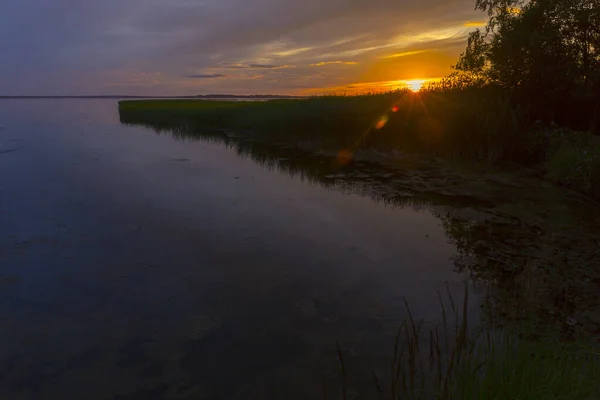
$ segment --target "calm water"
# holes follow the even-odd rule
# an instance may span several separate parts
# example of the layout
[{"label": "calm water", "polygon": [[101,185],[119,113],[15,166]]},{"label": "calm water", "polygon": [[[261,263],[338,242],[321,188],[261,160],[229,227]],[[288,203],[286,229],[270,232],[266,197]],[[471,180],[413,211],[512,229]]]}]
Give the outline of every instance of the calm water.
[{"label": "calm water", "polygon": [[[150,128],[121,126],[115,100],[13,100],[0,103],[0,397],[8,399],[209,399],[320,398],[323,378],[334,388],[337,381],[336,342],[344,349],[351,379],[364,395],[373,387],[371,371],[386,370],[396,328],[406,314],[402,298],[407,297],[415,319],[436,320],[441,315],[437,291],[448,289],[460,298],[464,276],[455,271],[456,246],[448,239],[439,216],[428,207],[377,201],[361,192],[339,185],[324,186],[302,173],[245,156],[216,141],[175,140],[171,135],[156,135]],[[472,314],[476,319],[479,308],[475,301]]]},{"label": "calm water", "polygon": [[437,294],[447,280],[459,294],[461,277],[454,271],[450,257],[455,253],[437,219],[425,210],[385,206],[365,197],[327,188],[258,164],[217,143],[183,141],[154,134],[150,129],[121,126],[115,101],[100,100],[18,100],[0,102],[0,319],[1,397],[10,399],[259,398],[320,395],[322,377],[335,378],[335,342],[342,344],[359,375],[369,372],[391,350],[391,334],[405,314],[402,298],[406,296],[418,318],[439,318]]}]

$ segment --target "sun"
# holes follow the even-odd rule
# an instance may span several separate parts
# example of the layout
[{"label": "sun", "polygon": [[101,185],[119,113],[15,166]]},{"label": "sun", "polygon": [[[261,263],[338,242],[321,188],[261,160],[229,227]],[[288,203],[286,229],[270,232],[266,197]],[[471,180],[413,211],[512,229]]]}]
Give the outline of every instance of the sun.
[{"label": "sun", "polygon": [[414,80],[408,80],[404,81],[404,82],[408,89],[415,93],[420,91],[426,81],[421,79],[416,79]]}]

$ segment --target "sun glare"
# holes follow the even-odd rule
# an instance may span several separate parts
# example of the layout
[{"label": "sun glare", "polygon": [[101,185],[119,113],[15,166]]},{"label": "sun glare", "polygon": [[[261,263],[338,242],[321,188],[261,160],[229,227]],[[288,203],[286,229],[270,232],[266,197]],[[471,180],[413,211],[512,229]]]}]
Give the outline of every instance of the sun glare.
[{"label": "sun glare", "polygon": [[420,91],[426,81],[424,80],[408,80],[404,82],[406,84],[407,88],[416,93]]}]

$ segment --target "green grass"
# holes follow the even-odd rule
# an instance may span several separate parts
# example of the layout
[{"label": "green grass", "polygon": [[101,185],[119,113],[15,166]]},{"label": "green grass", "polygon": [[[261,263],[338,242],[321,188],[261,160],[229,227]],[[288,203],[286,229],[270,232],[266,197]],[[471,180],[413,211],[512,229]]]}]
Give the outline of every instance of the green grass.
[{"label": "green grass", "polygon": [[[343,147],[353,150],[361,148],[375,148],[383,150],[398,150],[427,153],[449,157],[476,159],[492,162],[510,158],[516,145],[516,121],[504,99],[493,97],[493,101],[488,101],[478,92],[456,92],[431,90],[415,95],[408,91],[401,91],[370,95],[317,97],[301,100],[276,100],[261,102],[216,102],[193,100],[125,101],[118,103],[123,123],[172,124],[192,126],[196,129],[217,129],[248,133],[258,138],[266,138],[270,140],[315,141],[324,146]],[[494,113],[485,113],[484,110],[494,107]]]},{"label": "green grass", "polygon": [[249,133],[257,137],[275,140],[316,140],[333,145],[344,144],[353,145],[352,140],[357,138],[363,132],[373,126],[377,117],[385,114],[400,94],[390,94],[381,96],[323,97],[300,100],[275,100],[260,102],[215,102],[194,100],[184,101],[140,101],[119,103],[122,122],[144,122],[152,124],[168,123],[183,124],[205,130],[215,129]]},{"label": "green grass", "polygon": [[460,369],[453,387],[457,399],[488,399],[492,400],[511,399],[569,399],[588,400],[597,399],[600,394],[598,380],[600,373],[598,366],[600,359],[591,349],[576,345],[567,345],[552,341],[540,342],[530,342],[520,339],[514,339],[505,333],[498,338],[493,339],[488,348],[484,348],[480,355],[465,363]]},{"label": "green grass", "polygon": [[[437,325],[414,321],[408,302],[406,308],[409,317],[401,324],[396,337],[390,362],[390,374],[384,378],[373,374],[374,382],[381,399],[442,400],[539,400],[590,400],[600,398],[600,350],[586,341],[566,343],[550,338],[535,341],[526,339],[518,327],[498,329],[485,325],[474,329],[469,326],[467,311],[468,291],[465,290],[463,305],[456,304],[450,296],[448,307],[440,294],[442,319]],[[338,345],[338,358],[342,396],[346,400],[348,376],[342,352]]]}]

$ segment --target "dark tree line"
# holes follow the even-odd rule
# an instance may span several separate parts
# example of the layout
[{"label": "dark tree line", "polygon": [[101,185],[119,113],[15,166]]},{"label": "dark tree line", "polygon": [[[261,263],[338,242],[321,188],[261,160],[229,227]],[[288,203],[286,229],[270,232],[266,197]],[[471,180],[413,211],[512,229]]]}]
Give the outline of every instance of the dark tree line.
[{"label": "dark tree line", "polygon": [[459,74],[466,74],[480,84],[497,86],[509,93],[516,106],[520,109],[529,121],[541,120],[546,123],[554,123],[580,130],[591,130],[600,134],[600,0],[476,0],[476,9],[487,12],[490,19],[485,29],[471,32],[466,50],[455,67]]}]

